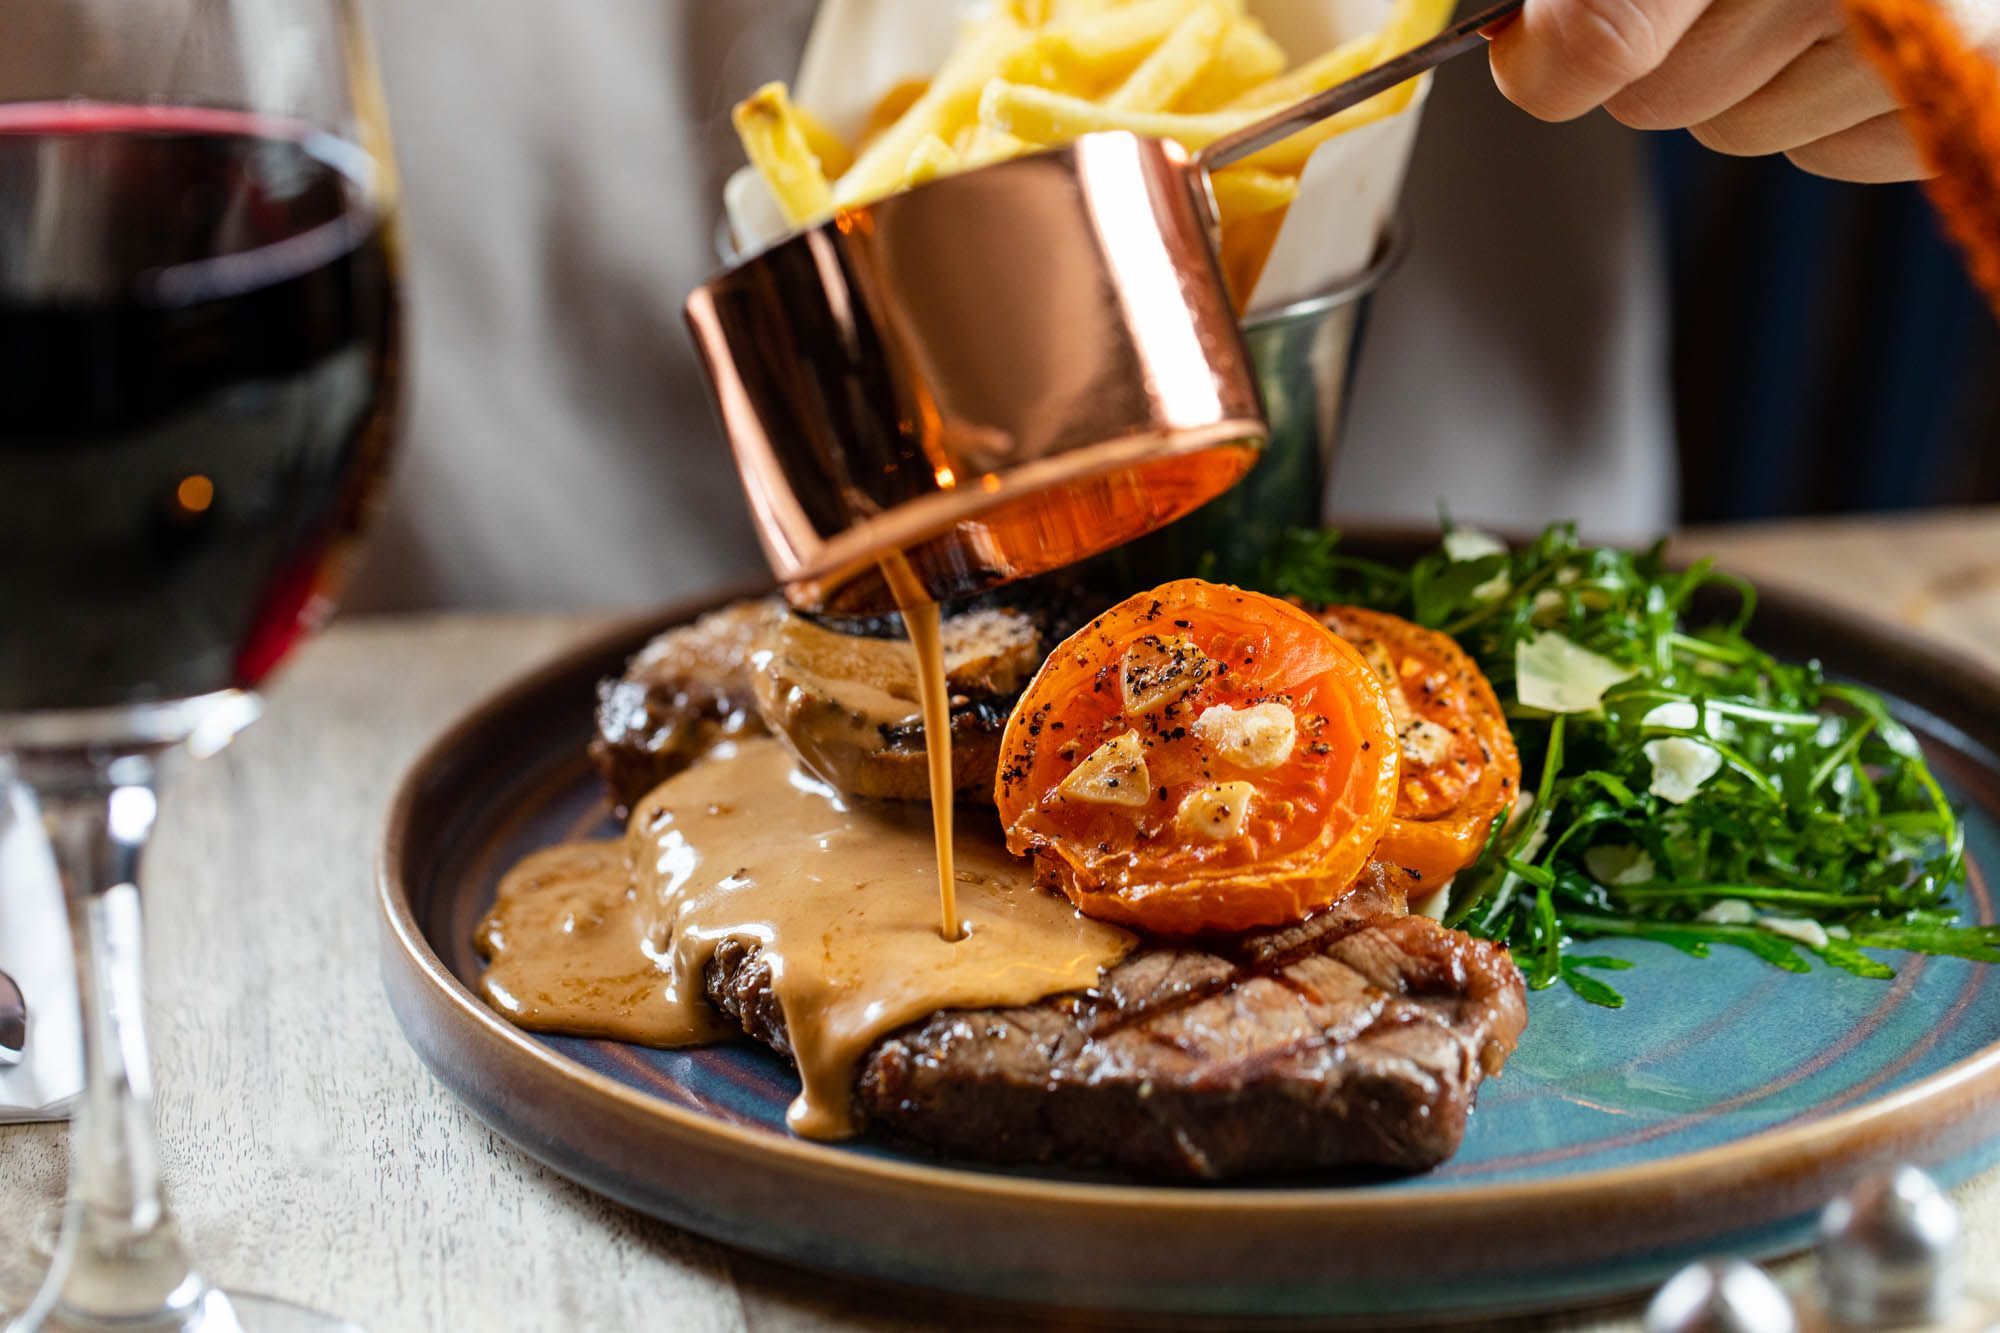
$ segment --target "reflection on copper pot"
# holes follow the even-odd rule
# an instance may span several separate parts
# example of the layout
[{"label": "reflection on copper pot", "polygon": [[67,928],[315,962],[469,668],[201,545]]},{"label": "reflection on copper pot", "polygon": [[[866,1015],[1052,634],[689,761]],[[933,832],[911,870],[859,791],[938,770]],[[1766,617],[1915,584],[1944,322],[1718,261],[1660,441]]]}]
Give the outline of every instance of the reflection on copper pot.
[{"label": "reflection on copper pot", "polygon": [[874,564],[885,551],[902,549],[933,597],[952,597],[1070,563],[1162,525],[1220,493],[1247,471],[1267,433],[1250,364],[1214,258],[1214,211],[1203,179],[1177,145],[1114,133],[1089,135],[1064,148],[949,177],[850,211],[779,243],[696,290],[686,308],[768,557],[796,604],[876,611],[891,603]]},{"label": "reflection on copper pot", "polygon": [[1522,0],[1502,0],[1405,52],[1210,143],[1192,158],[1176,144],[1119,133],[1090,134],[1057,149],[942,178],[836,216],[743,262],[693,293],[686,308],[769,560],[796,605],[874,612],[892,604],[876,561],[901,549],[932,598],[952,597],[1073,562],[1159,527],[1220,493],[1247,471],[1268,434],[1243,341],[1216,260],[1216,216],[1207,174],[1484,44],[1482,31],[1519,8]]}]

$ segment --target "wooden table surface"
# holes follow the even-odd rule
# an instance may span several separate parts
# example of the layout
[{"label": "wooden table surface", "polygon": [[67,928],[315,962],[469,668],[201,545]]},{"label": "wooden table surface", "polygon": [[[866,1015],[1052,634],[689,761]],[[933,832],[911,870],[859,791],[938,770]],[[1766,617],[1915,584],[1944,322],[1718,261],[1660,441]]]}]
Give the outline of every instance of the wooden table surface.
[{"label": "wooden table surface", "polygon": [[[224,756],[193,768],[169,794],[148,876],[151,1014],[166,1172],[188,1237],[215,1279],[341,1312],[375,1330],[655,1328],[692,1331],[1022,1327],[1022,1321],[796,1275],[654,1222],[581,1191],[512,1149],[437,1086],[401,1038],[378,982],[371,859],[387,798],[403,764],[469,701],[603,622],[602,615],[444,615],[345,620],[307,649],[273,693],[267,717]],[[1687,536],[1684,551],[1708,551],[1760,582],[1791,585],[1898,620],[2000,667],[2000,510],[1706,531]],[[0,1127],[0,1309],[17,1308],[45,1260],[64,1175],[62,1126]],[[2000,1175],[1960,1188],[1978,1272],[2000,1266]],[[1548,1327],[1629,1327],[1630,1308],[1537,1321]]]}]

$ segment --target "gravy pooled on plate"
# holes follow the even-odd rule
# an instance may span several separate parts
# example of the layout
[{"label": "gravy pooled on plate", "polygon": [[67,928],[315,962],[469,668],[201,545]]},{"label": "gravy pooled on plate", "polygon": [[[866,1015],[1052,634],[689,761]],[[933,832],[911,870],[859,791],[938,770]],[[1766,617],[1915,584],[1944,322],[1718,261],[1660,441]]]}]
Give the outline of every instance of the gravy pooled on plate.
[{"label": "gravy pooled on plate", "polygon": [[567,844],[532,855],[508,874],[476,938],[491,962],[481,982],[489,1002],[521,1027],[667,1046],[691,1045],[742,1034],[704,994],[707,966],[724,940],[752,946],[766,959],[804,1089],[786,1116],[793,1131],[817,1139],[853,1133],[849,1102],[857,1063],[876,1040],[943,1009],[1009,1007],[1088,987],[1134,946],[1130,933],[1078,915],[1068,902],[1035,888],[1027,865],[1008,855],[987,811],[958,812],[956,886],[968,936],[950,943],[939,936],[937,867],[930,808],[920,803],[854,802],[802,772],[780,741],[760,738],[722,744],[688,771],[662,784],[635,807],[625,840]]}]

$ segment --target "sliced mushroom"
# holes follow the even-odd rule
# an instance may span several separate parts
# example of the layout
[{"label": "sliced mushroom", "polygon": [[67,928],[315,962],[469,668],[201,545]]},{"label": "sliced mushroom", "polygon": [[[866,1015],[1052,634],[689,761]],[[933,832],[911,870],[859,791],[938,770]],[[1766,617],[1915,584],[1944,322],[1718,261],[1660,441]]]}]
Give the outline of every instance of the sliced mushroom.
[{"label": "sliced mushroom", "polygon": [[[758,710],[771,730],[783,738],[808,770],[849,795],[894,799],[928,799],[928,772],[913,650],[907,640],[849,634],[796,614],[785,614],[762,634],[753,653],[752,681]],[[961,798],[990,800],[1002,732],[1013,701],[1043,659],[1042,638],[1029,616],[1009,609],[987,608],[944,619],[942,645],[950,694],[954,787]]]}]

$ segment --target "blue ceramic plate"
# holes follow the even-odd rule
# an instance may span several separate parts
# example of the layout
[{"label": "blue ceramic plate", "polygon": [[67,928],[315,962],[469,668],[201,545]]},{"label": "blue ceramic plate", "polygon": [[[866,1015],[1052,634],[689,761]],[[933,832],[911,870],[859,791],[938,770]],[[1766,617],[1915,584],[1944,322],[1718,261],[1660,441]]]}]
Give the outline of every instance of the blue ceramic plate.
[{"label": "blue ceramic plate", "polygon": [[[782,1114],[797,1085],[787,1062],[748,1044],[675,1052],[520,1033],[478,1001],[471,933],[502,872],[523,854],[562,838],[616,832],[583,756],[592,686],[650,634],[702,607],[628,627],[580,648],[474,711],[416,762],[392,812],[382,866],[386,980],[403,1028],[433,1070],[504,1135],[578,1181],[672,1222],[775,1257],[860,1276],[1046,1305],[1236,1317],[1391,1319],[1544,1307],[1606,1297],[1653,1283],[1691,1256],[1725,1249],[1770,1255],[1802,1244],[1817,1206],[1874,1163],[1914,1158],[1955,1177],[1976,1167],[2000,1116],[2000,971],[1952,959],[1903,958],[1892,982],[1826,969],[1795,977],[1731,949],[1700,961],[1642,941],[1601,946],[1643,964],[1618,976],[1628,1006],[1604,1011],[1558,988],[1532,995],[1527,1033],[1502,1077],[1487,1084],[1460,1154],[1426,1176],[1362,1182],[1322,1176],[1228,1188],[1151,1187],[1073,1173],[1005,1171],[926,1158],[874,1143],[812,1145],[786,1135]],[[1763,641],[1884,690],[1923,740],[1969,826],[1969,916],[1994,921],[1984,867],[2000,865],[2000,683],[1976,669],[1815,606],[1772,596],[1758,618]]]}]

